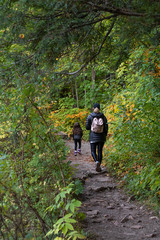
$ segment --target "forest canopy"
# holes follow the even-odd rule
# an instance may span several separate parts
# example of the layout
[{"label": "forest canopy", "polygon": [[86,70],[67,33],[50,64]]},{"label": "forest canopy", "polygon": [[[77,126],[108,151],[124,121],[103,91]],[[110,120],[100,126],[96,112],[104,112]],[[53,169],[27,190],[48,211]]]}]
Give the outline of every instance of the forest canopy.
[{"label": "forest canopy", "polygon": [[130,49],[139,42],[147,46],[158,44],[159,38],[158,24],[160,20],[159,9],[159,1],[153,1],[149,0],[145,1],[88,1],[36,1],[8,1],[4,0],[1,5],[1,14],[0,16],[2,33],[1,38],[1,47],[9,47],[11,43],[17,44],[23,46],[23,56],[24,60],[28,57],[24,55],[24,51],[30,52],[30,61],[35,61],[39,64],[40,62],[45,61],[49,63],[53,66],[58,58],[66,56],[71,56],[72,61],[78,61],[84,67],[98,56],[103,48],[104,54],[115,54],[115,50],[120,51],[116,53],[123,59],[117,59],[117,66],[127,55],[126,49]]},{"label": "forest canopy", "polygon": [[1,131],[0,136],[0,212],[1,226],[0,238],[5,239],[54,239],[84,239],[85,237],[77,227],[78,211],[81,204],[75,197],[82,191],[81,183],[72,181],[70,163],[65,162],[68,150],[58,133],[62,131],[70,138],[73,125],[76,121],[80,122],[84,132],[83,139],[88,141],[88,133],[85,129],[85,121],[92,108],[94,102],[99,102],[102,110],[108,119],[109,129],[108,139],[104,147],[104,162],[111,173],[116,175],[135,197],[150,200],[159,211],[160,199],[160,149],[159,142],[160,130],[159,125],[160,95],[159,91],[160,65],[160,47],[159,43],[160,31],[160,6],[158,0],[122,0],[104,1],[62,0],[58,1],[50,0],[40,1],[18,0],[0,0],[0,7],[0,115],[1,119],[0,126]]}]

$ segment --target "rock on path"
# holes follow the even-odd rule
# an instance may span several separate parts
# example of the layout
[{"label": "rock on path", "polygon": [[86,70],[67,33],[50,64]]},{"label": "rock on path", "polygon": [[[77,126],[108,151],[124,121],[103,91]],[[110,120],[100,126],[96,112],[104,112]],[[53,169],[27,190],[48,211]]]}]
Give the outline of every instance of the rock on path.
[{"label": "rock on path", "polygon": [[91,158],[90,151],[90,145],[86,142],[82,142],[82,154],[75,157],[74,154],[74,146],[72,141],[67,141],[66,144],[70,147],[71,151],[68,157],[74,169],[74,178],[79,178],[84,184],[84,189],[82,199],[82,204],[81,211],[85,213],[86,217],[83,223],[83,227],[84,231],[88,233],[88,240],[152,240],[160,240],[160,219],[154,214],[152,210],[147,209],[147,206],[141,205],[135,201],[131,201],[131,198],[120,189],[118,183],[107,173],[107,169],[103,166],[103,170],[100,174],[95,171],[95,165]]}]

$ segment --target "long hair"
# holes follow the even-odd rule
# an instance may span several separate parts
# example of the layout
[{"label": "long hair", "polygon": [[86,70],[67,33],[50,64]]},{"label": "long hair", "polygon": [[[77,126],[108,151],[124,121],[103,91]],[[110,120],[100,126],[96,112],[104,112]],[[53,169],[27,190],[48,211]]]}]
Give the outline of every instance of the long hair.
[{"label": "long hair", "polygon": [[77,122],[76,122],[73,127],[73,133],[74,135],[78,134],[76,135],[81,135],[82,137],[82,132],[83,132],[81,127],[79,123]]}]

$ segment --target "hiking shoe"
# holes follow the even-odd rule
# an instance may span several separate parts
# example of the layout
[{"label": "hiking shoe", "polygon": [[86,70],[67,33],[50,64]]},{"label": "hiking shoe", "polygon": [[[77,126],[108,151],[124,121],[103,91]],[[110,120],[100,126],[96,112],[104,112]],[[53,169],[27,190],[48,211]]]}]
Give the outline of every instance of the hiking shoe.
[{"label": "hiking shoe", "polygon": [[75,150],[74,155],[77,156],[77,151],[76,152]]},{"label": "hiking shoe", "polygon": [[78,153],[81,154],[81,149],[78,149]]},{"label": "hiking shoe", "polygon": [[100,164],[97,160],[96,165],[96,170],[97,172],[101,172],[102,171],[100,165]]}]

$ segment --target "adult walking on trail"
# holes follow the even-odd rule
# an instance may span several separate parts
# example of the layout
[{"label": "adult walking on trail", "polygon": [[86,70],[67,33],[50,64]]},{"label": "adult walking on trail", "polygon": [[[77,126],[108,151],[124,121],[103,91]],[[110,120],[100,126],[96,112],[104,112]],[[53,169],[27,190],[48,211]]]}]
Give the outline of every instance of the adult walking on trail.
[{"label": "adult walking on trail", "polygon": [[[76,122],[73,127],[72,133],[73,131],[74,146],[75,152],[74,150],[74,155],[77,156],[77,152],[80,154],[81,154],[81,140],[83,135],[83,131],[79,123],[77,122]],[[78,151],[77,151],[77,147],[78,143],[79,145]]]},{"label": "adult walking on trail", "polygon": [[106,140],[106,138],[108,131],[108,125],[107,120],[105,116],[101,111],[100,113],[100,104],[96,103],[93,106],[93,112],[87,117],[86,124],[86,129],[89,130],[90,130],[89,138],[91,149],[91,154],[96,164],[96,170],[97,172],[101,172],[101,167],[100,167],[102,160],[102,152],[104,144]]}]

